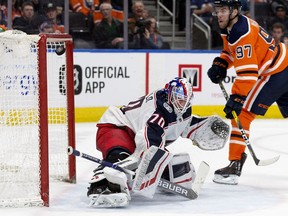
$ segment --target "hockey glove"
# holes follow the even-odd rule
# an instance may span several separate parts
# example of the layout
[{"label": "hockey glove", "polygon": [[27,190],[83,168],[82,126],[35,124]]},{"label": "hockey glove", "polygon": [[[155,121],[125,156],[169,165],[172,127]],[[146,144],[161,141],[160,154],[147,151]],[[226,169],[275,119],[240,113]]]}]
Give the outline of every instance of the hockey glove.
[{"label": "hockey glove", "polygon": [[216,57],[213,61],[212,67],[208,70],[208,76],[211,80],[213,83],[217,84],[225,78],[227,74],[228,62],[225,60],[219,57]]},{"label": "hockey glove", "polygon": [[232,111],[235,111],[238,116],[240,114],[244,103],[246,99],[246,97],[245,96],[241,96],[236,94],[232,94],[226,104],[225,108],[224,109],[224,113],[225,111],[226,115],[225,117],[229,119],[233,119]]}]

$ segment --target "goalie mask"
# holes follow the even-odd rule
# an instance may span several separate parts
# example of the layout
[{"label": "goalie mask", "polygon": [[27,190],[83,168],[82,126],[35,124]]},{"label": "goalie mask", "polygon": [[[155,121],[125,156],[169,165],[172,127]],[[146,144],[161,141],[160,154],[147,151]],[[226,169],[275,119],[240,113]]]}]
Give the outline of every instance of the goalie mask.
[{"label": "goalie mask", "polygon": [[186,111],[192,104],[193,93],[192,90],[192,85],[184,78],[176,78],[166,84],[165,89],[165,90],[167,94],[169,104],[174,107],[174,110],[177,115],[181,115],[186,112]]}]

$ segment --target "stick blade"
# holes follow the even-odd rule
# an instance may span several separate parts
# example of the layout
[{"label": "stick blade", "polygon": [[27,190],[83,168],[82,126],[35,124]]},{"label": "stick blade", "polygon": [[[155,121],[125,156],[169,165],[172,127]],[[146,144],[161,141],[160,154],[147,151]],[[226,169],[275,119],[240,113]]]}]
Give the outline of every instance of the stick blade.
[{"label": "stick blade", "polygon": [[203,185],[208,174],[210,169],[210,167],[206,162],[202,161],[199,166],[196,176],[194,183],[193,181],[192,190],[198,195],[199,195],[202,185]]},{"label": "stick blade", "polygon": [[270,159],[262,160],[258,160],[260,161],[256,164],[259,166],[265,166],[270,165],[278,161],[280,157],[280,155],[277,156]]}]

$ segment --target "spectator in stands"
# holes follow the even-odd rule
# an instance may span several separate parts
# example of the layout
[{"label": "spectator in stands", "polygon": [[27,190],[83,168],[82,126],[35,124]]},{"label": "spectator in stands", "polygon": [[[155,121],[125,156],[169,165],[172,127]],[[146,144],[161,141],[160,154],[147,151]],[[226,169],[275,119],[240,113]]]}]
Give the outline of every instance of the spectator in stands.
[{"label": "spectator in stands", "polygon": [[[191,9],[192,9],[191,13],[193,13],[197,15],[203,19],[207,24],[211,25],[212,21],[212,14],[213,8],[212,6],[213,0],[191,0],[190,5],[191,3]],[[179,1],[178,2],[178,6],[177,11],[178,17],[178,31],[184,31],[186,26],[186,0],[181,0]]]},{"label": "spectator in stands", "polygon": [[281,23],[275,23],[272,25],[272,29],[271,34],[275,41],[275,45],[277,45],[281,43],[279,42],[283,42],[283,37],[285,32],[285,28],[283,24]]},{"label": "spectator in stands", "polygon": [[42,9],[41,7],[42,14],[46,15],[47,11],[47,5],[51,4],[54,5],[55,5],[56,9],[57,24],[60,25],[64,25],[64,4],[63,0],[40,0],[38,1],[42,2]]},{"label": "spectator in stands", "polygon": [[[1,24],[6,26],[7,27],[8,10],[7,9],[7,0],[2,0],[0,3],[0,22]],[[14,20],[14,18],[22,16],[21,15],[21,8],[19,2],[17,0],[13,0],[12,5],[12,20]]]},{"label": "spectator in stands", "polygon": [[[56,4],[56,7],[57,17],[62,16],[64,12],[64,5],[62,4]],[[62,24],[63,23],[63,19],[61,19]]]},{"label": "spectator in stands", "polygon": [[197,0],[192,0],[192,4],[197,6],[197,9],[195,9],[194,8],[193,13],[201,17],[207,24],[211,25],[212,20],[213,4],[213,0]]},{"label": "spectator in stands", "polygon": [[55,34],[56,33],[64,33],[65,31],[64,26],[61,19],[58,19],[57,14],[57,10],[56,5],[55,5],[52,3],[47,3],[49,4],[45,5],[45,18],[44,16],[45,22],[50,22],[53,26]]},{"label": "spectator in stands", "polygon": [[34,6],[34,12],[37,13],[38,13],[38,12],[40,9],[40,1],[42,0],[23,0],[23,2],[28,1],[32,2]]},{"label": "spectator in stands", "polygon": [[136,22],[137,22],[142,19],[146,19],[149,15],[147,14],[149,13],[145,8],[144,4],[142,0],[136,0],[133,2],[132,9],[132,16],[130,19],[129,17],[128,24],[130,40],[132,38],[133,40],[133,37],[136,32]]},{"label": "spectator in stands", "polygon": [[[112,5],[111,3],[111,0],[103,0],[103,4],[104,2],[109,3],[110,3],[112,6],[112,12],[112,14],[111,12],[113,18],[117,19],[123,22],[124,20],[124,13],[123,8],[119,8],[118,6],[118,8],[114,8],[113,6],[114,5],[116,6],[116,4],[115,4]],[[123,0],[122,1],[123,3]]]},{"label": "spectator in stands", "polygon": [[54,28],[52,23],[48,21],[49,22],[44,22],[40,25],[39,30],[40,33],[55,33]]},{"label": "spectator in stands", "polygon": [[84,14],[87,18],[87,20],[90,16],[93,21],[93,23],[101,19],[99,14],[100,14],[99,8],[100,2],[100,0],[84,1],[86,0],[69,0],[70,4],[70,6],[73,12],[79,12]]},{"label": "spectator in stands", "polygon": [[137,49],[161,49],[163,45],[163,38],[158,30],[157,25],[156,19],[154,17],[150,17],[145,20],[143,20],[144,24],[138,25],[136,25],[136,33],[134,36],[134,48]]},{"label": "spectator in stands", "polygon": [[123,23],[120,21],[112,17],[112,5],[109,3],[102,3],[100,6],[100,10],[103,17],[101,21],[95,24],[93,35],[94,40],[95,42],[96,48],[117,49],[122,49],[123,47]]},{"label": "spectator in stands", "polygon": [[270,30],[272,26],[275,23],[282,23],[285,27],[285,29],[288,29],[288,18],[287,13],[286,9],[287,10],[285,6],[281,4],[278,4],[275,8],[275,16],[271,19],[270,26]]},{"label": "spectator in stands", "polygon": [[1,8],[0,10],[0,25],[8,26],[7,25],[7,21],[6,21],[4,12]]},{"label": "spectator in stands", "polygon": [[[124,5],[123,0],[111,0],[111,4],[113,9],[120,11],[124,11]],[[129,18],[132,14],[132,8],[133,2],[132,0],[128,0],[128,16]]]},{"label": "spectator in stands", "polygon": [[21,17],[16,17],[13,21],[12,27],[15,29],[21,30],[27,33],[28,34],[38,34],[39,32],[38,26],[40,26],[36,15],[34,15],[34,6],[32,2],[28,1],[27,1],[23,3],[21,7]]},{"label": "spectator in stands", "polygon": [[[103,3],[110,3],[111,5],[111,0],[94,0],[90,1],[80,0],[70,0],[70,5],[73,11],[76,12],[80,12],[84,14],[87,18],[88,19],[90,19],[90,16],[93,21],[93,23],[99,22],[103,18],[102,15],[101,11],[99,9],[100,4]],[[114,9],[112,6],[112,11],[111,13],[113,18],[123,21],[124,19],[124,13],[122,10]]]},{"label": "spectator in stands", "polygon": [[287,11],[288,7],[288,1],[286,0],[270,0],[266,1],[270,4],[270,7],[273,14],[277,13],[276,12],[276,7],[278,7],[280,5],[284,6]]},{"label": "spectator in stands", "polygon": [[[63,11],[64,13],[64,0],[36,0],[39,2],[38,5],[38,14],[44,15],[46,13],[45,8],[49,2],[50,3],[51,3],[56,6],[57,10],[57,14],[59,14],[58,11],[60,11],[60,15]],[[27,0],[29,1],[31,0]]]}]

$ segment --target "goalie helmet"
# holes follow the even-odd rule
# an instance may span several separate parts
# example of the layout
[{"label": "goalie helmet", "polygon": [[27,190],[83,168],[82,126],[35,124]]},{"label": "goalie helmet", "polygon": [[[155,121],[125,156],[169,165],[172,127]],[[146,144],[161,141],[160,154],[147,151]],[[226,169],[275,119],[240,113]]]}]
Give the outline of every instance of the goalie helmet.
[{"label": "goalie helmet", "polygon": [[174,107],[174,110],[177,115],[179,114],[181,115],[186,112],[186,111],[192,104],[193,93],[192,89],[192,85],[184,78],[177,77],[165,85],[165,90],[167,94],[168,101],[170,105]]}]

